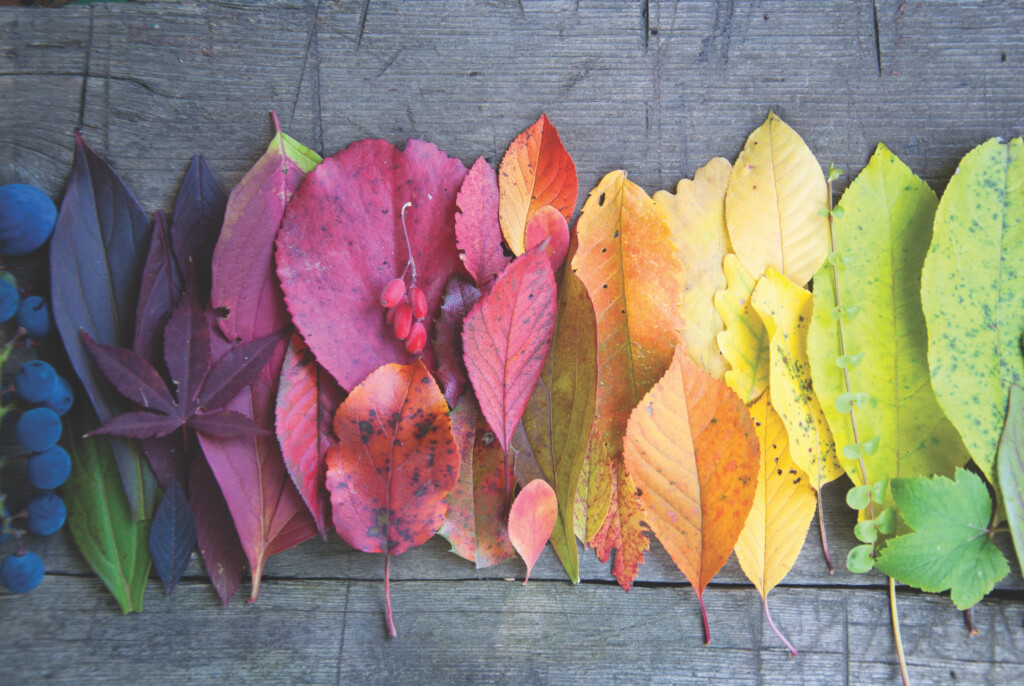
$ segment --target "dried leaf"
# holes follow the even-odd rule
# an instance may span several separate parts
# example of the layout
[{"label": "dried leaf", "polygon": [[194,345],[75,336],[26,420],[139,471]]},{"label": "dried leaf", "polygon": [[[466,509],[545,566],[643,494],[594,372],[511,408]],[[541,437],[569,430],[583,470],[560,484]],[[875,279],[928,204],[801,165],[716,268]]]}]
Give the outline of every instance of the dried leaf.
[{"label": "dried leaf", "polygon": [[510,538],[516,550],[526,563],[527,571],[524,584],[528,581],[532,569],[555,527],[558,511],[557,495],[547,482],[539,478],[528,483],[517,496],[510,509],[508,529]]},{"label": "dried leaf", "polygon": [[455,229],[457,245],[460,251],[463,264],[478,286],[483,288],[501,273],[509,262],[502,249],[502,238],[498,215],[498,189],[497,176],[482,156],[477,159],[463,182],[456,201],[459,209],[455,216]]},{"label": "dried leaf", "polygon": [[735,255],[726,255],[723,265],[728,284],[727,290],[719,291],[714,298],[714,305],[724,321],[725,330],[717,336],[718,345],[731,368],[724,375],[724,381],[749,405],[754,403],[768,387],[770,372],[769,336],[764,324],[750,302],[756,282],[743,267]]}]

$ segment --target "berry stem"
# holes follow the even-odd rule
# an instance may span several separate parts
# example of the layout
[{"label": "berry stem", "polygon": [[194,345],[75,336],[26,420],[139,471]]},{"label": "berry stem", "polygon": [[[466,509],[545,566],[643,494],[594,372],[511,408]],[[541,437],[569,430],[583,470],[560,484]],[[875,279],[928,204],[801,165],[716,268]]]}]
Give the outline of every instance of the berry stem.
[{"label": "berry stem", "polygon": [[402,276],[404,279],[405,272],[411,268],[411,285],[415,286],[417,281],[416,266],[407,229],[405,218],[405,212],[407,208],[412,206],[412,202],[406,202],[401,209],[401,217],[403,232],[407,246],[408,258],[407,264]]}]

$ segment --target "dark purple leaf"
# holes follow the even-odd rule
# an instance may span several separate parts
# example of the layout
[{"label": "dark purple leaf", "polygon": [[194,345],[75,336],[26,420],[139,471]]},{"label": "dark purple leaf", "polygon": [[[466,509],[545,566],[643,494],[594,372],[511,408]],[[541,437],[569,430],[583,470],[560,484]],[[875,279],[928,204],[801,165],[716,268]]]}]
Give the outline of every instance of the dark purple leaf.
[{"label": "dark purple leaf", "polygon": [[120,436],[135,438],[153,438],[166,436],[182,426],[182,418],[145,411],[136,411],[119,415],[87,435],[97,435]]},{"label": "dark purple leaf", "polygon": [[[141,445],[145,454],[161,488],[167,488],[172,479],[176,479],[181,483],[187,483],[189,465],[183,429],[178,430],[160,438],[141,439]],[[196,440],[190,439],[194,445]]]},{"label": "dark purple leaf", "polygon": [[156,212],[151,244],[143,272],[136,314],[136,324],[133,350],[156,367],[160,364],[162,348],[160,341],[162,333],[172,310],[184,288],[182,276],[171,251],[164,213]]},{"label": "dark purple leaf", "polygon": [[441,315],[436,324],[434,346],[438,361],[436,377],[450,406],[454,407],[456,402],[463,392],[468,382],[468,378],[463,359],[462,334],[463,319],[481,297],[481,292],[466,280],[454,274],[447,284],[441,309]]},{"label": "dark purple leaf", "polygon": [[[51,283],[54,319],[71,363],[101,421],[106,422],[130,406],[103,378],[86,349],[80,334],[83,330],[99,344],[129,347],[133,344],[136,305],[151,235],[150,223],[139,204],[109,166],[87,147],[80,134],[75,133],[76,148],[72,169],[50,246]],[[111,444],[133,516],[137,519],[147,517],[155,505],[155,482],[135,443],[114,439]]]},{"label": "dark purple leaf", "polygon": [[223,494],[203,454],[195,454],[189,474],[189,492],[191,509],[195,519],[197,540],[206,571],[220,599],[226,606],[239,586],[245,569],[246,557]]},{"label": "dark purple leaf", "polygon": [[194,519],[184,492],[176,480],[172,480],[166,489],[151,522],[148,544],[154,567],[164,586],[166,595],[170,595],[186,570],[196,543],[196,529]]},{"label": "dark purple leaf", "polygon": [[195,155],[179,188],[172,216],[171,239],[174,254],[182,273],[186,273],[190,262],[194,265],[201,300],[205,302],[209,298],[211,279],[210,274],[213,251],[224,219],[227,197],[202,155]]},{"label": "dark purple leaf", "polygon": [[102,345],[93,341],[89,335],[83,331],[82,336],[86,346],[105,376],[122,395],[145,408],[155,410],[167,415],[178,416],[179,410],[168,390],[164,381],[150,363],[132,351],[115,346]]},{"label": "dark purple leaf", "polygon": [[209,369],[210,361],[210,341],[207,317],[199,298],[198,287],[192,282],[167,324],[164,334],[164,359],[171,379],[178,389],[178,399],[185,417],[191,417],[196,410],[195,397]]},{"label": "dark purple leaf", "polygon": [[223,410],[212,413],[195,415],[189,422],[189,426],[198,432],[211,437],[222,438],[242,437],[256,435],[273,435],[273,432],[254,423],[251,418],[233,411]]},{"label": "dark purple leaf", "polygon": [[[278,357],[274,353],[284,339],[286,331],[282,331],[244,342],[234,346],[229,350],[212,366],[198,396],[198,405],[208,409],[214,409],[224,405],[237,395],[244,388],[252,384],[264,369],[272,357]],[[278,360],[277,365],[279,374],[280,364]]]}]

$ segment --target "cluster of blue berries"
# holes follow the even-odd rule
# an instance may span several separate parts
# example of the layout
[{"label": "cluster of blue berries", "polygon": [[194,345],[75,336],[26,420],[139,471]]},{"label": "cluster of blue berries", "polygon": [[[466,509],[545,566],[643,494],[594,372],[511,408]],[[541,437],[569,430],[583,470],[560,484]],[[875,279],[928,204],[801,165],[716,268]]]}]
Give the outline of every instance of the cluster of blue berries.
[{"label": "cluster of blue berries", "polygon": [[[12,593],[29,592],[41,583],[44,573],[42,558],[21,546],[21,537],[25,532],[41,536],[53,534],[63,526],[66,518],[66,503],[52,490],[63,484],[71,473],[71,461],[67,452],[57,444],[61,434],[61,416],[72,407],[73,396],[70,384],[45,361],[33,360],[23,364],[15,379],[14,386],[18,396],[29,408],[22,412],[15,426],[15,435],[20,446],[29,453],[26,463],[27,478],[30,484],[41,491],[32,498],[21,512],[11,514],[5,504],[5,495],[0,492],[0,544],[14,534],[18,549],[0,562],[0,583]],[[0,186],[0,254],[12,256],[26,255],[42,246],[52,233],[57,214],[56,207],[46,195],[34,187],[22,184]],[[21,297],[14,279],[7,272],[0,272],[0,324],[15,319],[19,330],[15,338],[25,335],[36,340],[51,334],[53,327],[47,300],[39,296]],[[13,340],[0,353],[0,364],[7,359],[14,344]],[[12,408],[0,407],[0,417]],[[14,525],[23,518],[24,530]]]}]

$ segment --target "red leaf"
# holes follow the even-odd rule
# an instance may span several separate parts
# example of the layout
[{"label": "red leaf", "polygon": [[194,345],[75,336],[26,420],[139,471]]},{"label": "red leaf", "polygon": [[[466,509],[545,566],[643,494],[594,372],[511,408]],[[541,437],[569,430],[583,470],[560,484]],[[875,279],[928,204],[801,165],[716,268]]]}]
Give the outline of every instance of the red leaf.
[{"label": "red leaf", "polygon": [[557,271],[564,261],[568,253],[570,237],[568,225],[564,216],[556,209],[549,204],[537,210],[528,223],[525,232],[525,246],[528,251],[544,244],[541,250],[547,257],[553,271]]},{"label": "red leaf", "polygon": [[516,550],[526,563],[527,572],[524,584],[528,581],[532,568],[553,532],[557,517],[557,498],[555,492],[547,482],[541,479],[537,479],[528,483],[515,499],[510,510],[508,528],[509,536]]},{"label": "red leaf", "polygon": [[466,367],[484,416],[495,433],[503,450],[507,455],[513,434],[540,374],[553,335],[556,310],[556,290],[553,273],[544,254],[531,252],[514,261],[497,280],[492,292],[482,298],[464,320],[463,339]]},{"label": "red leaf", "polygon": [[[454,232],[455,198],[466,174],[465,166],[428,143],[411,139],[403,152],[383,140],[363,140],[323,161],[307,178],[289,204],[277,239],[277,268],[287,304],[295,324],[319,362],[347,389],[351,389],[377,367],[394,361],[406,363],[414,359],[386,325],[379,298],[388,283],[403,273],[409,258],[402,221],[402,207],[409,202],[405,220],[415,262],[416,285],[427,295],[428,315],[424,322],[430,326],[440,310],[442,293],[451,275],[461,268]],[[428,369],[435,369],[435,352],[429,345],[421,356]]]},{"label": "red leaf", "polygon": [[457,204],[460,211],[455,216],[455,229],[458,248],[462,251],[461,257],[466,269],[481,288],[499,275],[509,262],[502,249],[502,238],[498,215],[498,186],[496,173],[481,156],[474,164],[467,175],[457,196]]},{"label": "red leaf", "polygon": [[621,455],[613,459],[610,472],[612,484],[610,505],[607,517],[599,530],[588,544],[595,549],[595,553],[601,562],[607,562],[613,549],[617,549],[612,572],[624,590],[629,591],[638,573],[639,566],[643,563],[645,551],[649,550],[649,541],[640,523],[642,519],[642,509],[637,497],[636,487],[626,470]]},{"label": "red leaf", "polygon": [[463,320],[481,296],[481,292],[458,275],[453,275],[447,285],[441,309],[441,315],[435,326],[434,349],[437,355],[437,368],[435,376],[442,388],[449,405],[453,406],[462,394],[468,381],[463,355],[462,338]]},{"label": "red leaf", "polygon": [[287,351],[282,369],[276,407],[276,431],[288,471],[311,513],[319,531],[325,540],[330,516],[330,499],[326,489],[326,450],[335,440],[332,427],[332,417],[344,397],[344,393],[330,375],[318,364],[300,336],[293,334]]},{"label": "red leaf", "polygon": [[232,521],[230,512],[212,471],[202,455],[197,454],[193,459],[189,475],[189,499],[196,525],[196,538],[205,569],[220,599],[226,607],[239,585],[245,568],[246,556]]},{"label": "red leaf", "polygon": [[448,414],[448,407],[438,387],[420,360],[410,365],[389,364],[375,371],[353,390],[336,412],[334,427],[339,442],[327,451],[327,486],[331,494],[334,524],[340,536],[354,547],[365,552],[384,552],[388,624],[391,634],[395,635],[390,609],[388,572],[391,553],[398,555],[426,541],[437,531],[443,520],[446,507],[444,498],[457,482],[460,459]]}]

